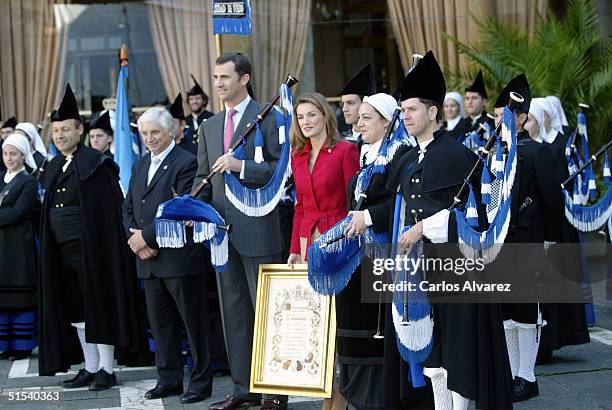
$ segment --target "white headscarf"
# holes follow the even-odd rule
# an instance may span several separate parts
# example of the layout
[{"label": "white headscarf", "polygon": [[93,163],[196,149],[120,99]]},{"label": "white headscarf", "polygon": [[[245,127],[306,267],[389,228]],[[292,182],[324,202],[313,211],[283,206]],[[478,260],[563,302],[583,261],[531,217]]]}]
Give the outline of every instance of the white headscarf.
[{"label": "white headscarf", "polygon": [[529,111],[529,114],[531,114],[539,125],[539,132],[537,137],[531,136],[534,140],[540,142],[546,141],[547,136],[546,131],[544,125],[544,113],[545,111],[543,105],[543,98],[535,98],[531,100]]},{"label": "white headscarf", "polygon": [[39,152],[41,154],[47,159],[47,152],[44,144],[39,134],[35,125],[31,123],[27,122],[22,122],[16,125],[15,130],[20,130],[27,134],[27,137],[33,142],[35,151]]},{"label": "white headscarf", "polygon": [[[391,121],[394,112],[397,107],[398,109],[397,102],[391,95],[384,93],[378,93],[373,95],[364,97],[362,102],[370,104],[374,108],[383,116],[386,120]],[[395,123],[394,130],[399,126],[399,121]]]},{"label": "white headscarf", "polygon": [[24,161],[32,170],[36,170],[37,166],[32,155],[28,139],[20,133],[13,133],[3,142],[3,146],[8,145],[14,146],[16,148],[24,155]]},{"label": "white headscarf", "polygon": [[464,117],[464,110],[461,93],[455,91],[451,92],[447,92],[443,100],[452,99],[458,104],[459,108],[459,115],[460,117]]},{"label": "white headscarf", "polygon": [[545,141],[549,143],[553,143],[557,136],[562,130],[561,122],[558,115],[556,110],[551,102],[546,98],[537,98],[543,109],[550,119],[550,129],[547,134]]},{"label": "white headscarf", "polygon": [[546,98],[552,105],[556,111],[562,126],[568,126],[569,124],[566,117],[562,104],[559,98],[556,96],[550,95],[552,96],[547,96]]}]

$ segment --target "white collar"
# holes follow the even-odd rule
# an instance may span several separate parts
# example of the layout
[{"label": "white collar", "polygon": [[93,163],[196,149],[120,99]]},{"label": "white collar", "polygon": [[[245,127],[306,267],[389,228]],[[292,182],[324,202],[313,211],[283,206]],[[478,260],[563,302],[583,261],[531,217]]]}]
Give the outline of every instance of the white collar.
[{"label": "white collar", "polygon": [[[247,94],[246,98],[238,104],[232,108],[242,115],[246,109],[251,100],[251,97]],[[225,106],[226,115],[227,117],[227,112],[229,111],[229,107]]]},{"label": "white collar", "polygon": [[152,163],[154,158],[160,159],[159,160],[160,165],[172,150],[175,146],[176,144],[174,140],[171,140],[171,142],[169,146],[163,151],[157,155],[156,155],[151,152],[151,161]]},{"label": "white collar", "polygon": [[433,138],[430,139],[430,140],[423,142],[418,142],[418,139],[417,142],[419,149],[420,150],[424,153],[426,151],[426,147],[435,139]]},{"label": "white collar", "polygon": [[373,162],[374,162],[377,156],[377,154],[383,141],[384,137],[377,142],[368,146],[366,152],[363,154],[366,155],[366,165],[368,165]]},{"label": "white collar", "polygon": [[9,171],[7,170],[5,175],[4,178],[4,183],[7,184],[11,181],[19,174],[26,169],[25,168],[23,165],[18,171],[14,172]]},{"label": "white collar", "polygon": [[461,116],[457,116],[457,117],[447,121],[447,129],[448,131],[453,130],[458,123],[462,118]]}]

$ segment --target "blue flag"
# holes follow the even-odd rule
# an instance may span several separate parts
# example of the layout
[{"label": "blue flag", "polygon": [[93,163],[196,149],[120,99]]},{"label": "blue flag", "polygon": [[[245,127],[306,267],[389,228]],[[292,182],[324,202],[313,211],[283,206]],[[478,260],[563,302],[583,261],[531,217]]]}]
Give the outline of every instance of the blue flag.
[{"label": "blue flag", "polygon": [[218,35],[225,34],[246,35],[250,35],[252,27],[251,24],[251,4],[250,0],[213,0],[212,4],[213,10],[213,34]]},{"label": "blue flag", "polygon": [[132,134],[130,129],[129,106],[127,94],[126,84],[128,76],[128,66],[123,66],[120,70],[117,87],[117,97],[115,123],[115,132],[114,136],[115,142],[115,153],[114,158],[120,169],[120,184],[124,193],[127,193],[132,170],[132,166],[136,159],[132,145]]}]

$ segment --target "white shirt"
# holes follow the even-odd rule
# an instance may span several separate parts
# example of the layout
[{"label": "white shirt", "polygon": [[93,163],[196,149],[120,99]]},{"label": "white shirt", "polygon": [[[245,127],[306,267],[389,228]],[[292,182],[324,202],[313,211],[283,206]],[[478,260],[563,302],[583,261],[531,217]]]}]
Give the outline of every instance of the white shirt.
[{"label": "white shirt", "polygon": [[251,100],[251,97],[247,94],[246,98],[241,102],[235,106],[231,107],[225,106],[225,110],[224,130],[228,119],[228,114],[230,107],[237,111],[233,116],[233,118],[234,132],[241,120],[242,116]]},{"label": "white shirt", "polygon": [[454,129],[458,123],[462,118],[460,115],[448,121],[447,122],[447,130],[449,131]]},{"label": "white shirt", "polygon": [[[226,111],[224,123],[224,130],[228,120],[228,116],[227,114],[230,108],[232,108],[237,111],[233,116],[233,118],[234,132],[241,120],[242,116],[251,100],[251,98],[248,94],[244,100],[234,107],[229,107],[225,106]],[[240,179],[244,179],[245,166],[245,162],[243,159],[242,163],[240,175]]]},{"label": "white shirt", "polygon": [[384,137],[377,142],[373,144],[364,144],[362,148],[361,161],[365,156],[365,164],[368,165],[375,161],[376,158]]},{"label": "white shirt", "polygon": [[424,142],[418,142],[418,139],[417,142],[419,150],[419,154],[418,161],[419,164],[424,158],[425,152],[426,152],[426,148],[433,140],[433,138],[429,140]]},{"label": "white shirt", "polygon": [[151,154],[151,161],[148,172],[147,181],[148,186],[161,164],[167,156],[172,150],[176,145],[174,140],[172,140],[169,146],[163,151],[157,155]]},{"label": "white shirt", "polygon": [[4,178],[4,183],[7,184],[11,181],[20,173],[25,170],[25,166],[22,166],[20,169],[15,172],[12,172],[7,170],[5,175]]}]

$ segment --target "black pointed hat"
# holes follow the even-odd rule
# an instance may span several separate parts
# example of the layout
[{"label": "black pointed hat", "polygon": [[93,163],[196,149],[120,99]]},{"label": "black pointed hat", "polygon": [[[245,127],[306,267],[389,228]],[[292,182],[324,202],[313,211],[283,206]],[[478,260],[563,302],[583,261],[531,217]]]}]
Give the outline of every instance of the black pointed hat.
[{"label": "black pointed hat", "polygon": [[510,92],[514,92],[520,94],[525,100],[519,105],[518,110],[525,113],[529,112],[531,96],[529,85],[525,74],[520,74],[512,79],[501,92],[495,103],[495,108],[500,108],[508,105],[510,97]]},{"label": "black pointed hat", "polygon": [[107,111],[100,115],[94,120],[90,122],[90,129],[101,129],[105,131],[108,135],[113,135],[113,131],[111,125],[109,112]]},{"label": "black pointed hat", "polygon": [[341,95],[355,94],[365,96],[369,96],[375,94],[377,91],[376,82],[373,70],[369,63],[353,76],[346,84],[341,92]]},{"label": "black pointed hat", "polygon": [[2,123],[1,128],[11,128],[15,129],[15,126],[16,128],[18,122],[17,121],[15,117],[13,116],[6,120],[6,122]]},{"label": "black pointed hat", "polygon": [[194,74],[190,74],[192,79],[194,83],[194,85],[191,89],[187,91],[187,96],[200,95],[202,95],[206,100],[208,97],[197,81],[193,75]]},{"label": "black pointed hat", "polygon": [[62,121],[69,119],[73,119],[81,121],[81,119],[76,98],[71,88],[69,82],[66,86],[65,93],[58,109],[51,111],[51,122]]},{"label": "black pointed hat", "polygon": [[475,92],[481,95],[482,98],[487,99],[487,95],[483,76],[482,70],[480,70],[476,78],[472,84],[472,85],[466,88],[465,87],[465,91]]},{"label": "black pointed hat", "polygon": [[183,102],[181,93],[179,93],[172,104],[166,106],[166,108],[171,114],[173,118],[178,119],[184,120],[185,116],[183,106]]},{"label": "black pointed hat", "polygon": [[431,100],[443,106],[446,89],[444,76],[440,67],[432,51],[430,49],[413,69],[407,74],[402,83],[396,92],[402,101],[411,98],[418,98]]}]

